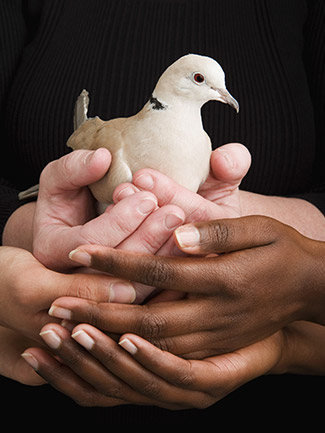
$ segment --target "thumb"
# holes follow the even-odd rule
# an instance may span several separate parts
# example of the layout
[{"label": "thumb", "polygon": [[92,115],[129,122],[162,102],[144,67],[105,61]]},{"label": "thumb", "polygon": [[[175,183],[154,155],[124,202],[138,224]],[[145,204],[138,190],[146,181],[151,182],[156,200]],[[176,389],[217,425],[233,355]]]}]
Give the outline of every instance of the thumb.
[{"label": "thumb", "polygon": [[277,222],[271,218],[253,215],[245,217],[210,221],[184,225],[175,230],[174,236],[177,246],[184,252],[191,254],[227,253],[268,244],[274,241],[275,237],[275,227]]},{"label": "thumb", "polygon": [[243,178],[247,173],[251,164],[251,157],[250,153],[246,147],[239,143],[229,143],[218,148],[212,152],[210,164],[213,176],[219,181],[227,183],[240,183]]},{"label": "thumb", "polygon": [[95,151],[81,150],[74,151],[56,160],[49,163],[44,169],[41,175],[40,182],[40,195],[44,190],[44,189],[52,194],[59,194],[63,192],[75,190],[95,182],[104,176],[110,166],[111,158],[110,152],[104,148],[100,148]]}]

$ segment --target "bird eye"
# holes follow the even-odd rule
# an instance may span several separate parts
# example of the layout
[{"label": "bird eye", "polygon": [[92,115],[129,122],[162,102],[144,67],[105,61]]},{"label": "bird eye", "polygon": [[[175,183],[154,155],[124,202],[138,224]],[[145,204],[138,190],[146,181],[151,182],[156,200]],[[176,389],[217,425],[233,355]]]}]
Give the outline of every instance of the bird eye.
[{"label": "bird eye", "polygon": [[204,83],[205,81],[205,80],[204,76],[200,73],[194,73],[193,78],[195,83],[200,84]]}]

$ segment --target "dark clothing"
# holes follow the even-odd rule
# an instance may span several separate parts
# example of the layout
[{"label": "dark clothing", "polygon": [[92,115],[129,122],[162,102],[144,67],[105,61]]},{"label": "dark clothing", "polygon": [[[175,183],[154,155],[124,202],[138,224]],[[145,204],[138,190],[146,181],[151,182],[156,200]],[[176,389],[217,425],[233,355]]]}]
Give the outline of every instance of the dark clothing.
[{"label": "dark clothing", "polygon": [[[0,71],[1,146],[0,177],[0,226],[1,232],[10,214],[18,207],[17,192],[37,183],[41,171],[48,162],[68,152],[66,142],[73,130],[73,107],[78,94],[85,87],[90,93],[89,115],[107,119],[132,115],[140,110],[149,97],[162,71],[180,56],[191,52],[215,58],[224,68],[228,90],[241,103],[239,116],[225,104],[209,102],[202,111],[204,125],[211,138],[214,148],[231,141],[243,142],[252,153],[252,166],[242,185],[243,189],[261,194],[300,197],[311,202],[325,213],[325,48],[325,6],[323,0],[49,0],[0,0],[0,44],[1,48]],[[172,412],[149,408],[79,409],[80,413],[102,414],[116,423],[122,420],[132,423],[136,418],[153,422],[187,422],[193,417],[204,422],[206,414],[212,414],[216,421],[226,413],[227,403],[229,413],[238,413],[238,406],[247,407],[254,416],[254,405],[261,408],[261,400],[255,395],[251,403],[246,399],[244,390],[257,388],[260,395],[269,392],[271,383],[285,384],[285,378],[265,378],[246,386],[208,411]],[[26,396],[31,393],[37,401],[45,393],[60,401],[67,411],[74,404],[52,390],[23,388]],[[10,391],[12,381],[2,380]],[[62,408],[56,405],[53,409],[57,416]]]}]

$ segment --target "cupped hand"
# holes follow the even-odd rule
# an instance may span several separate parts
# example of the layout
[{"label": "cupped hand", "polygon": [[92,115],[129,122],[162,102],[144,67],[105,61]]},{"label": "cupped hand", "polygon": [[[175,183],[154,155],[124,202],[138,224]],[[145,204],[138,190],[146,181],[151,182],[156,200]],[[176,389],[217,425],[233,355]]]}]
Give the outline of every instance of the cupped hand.
[{"label": "cupped hand", "polygon": [[241,214],[239,190],[240,183],[249,169],[251,162],[251,157],[249,151],[244,145],[237,143],[229,143],[213,151],[211,155],[210,166],[210,173],[206,181],[200,188],[197,194],[192,192],[178,184],[158,171],[150,169],[141,169],[134,174],[132,184],[122,184],[115,189],[114,197],[119,194],[123,195],[126,190],[129,193],[140,190],[150,191],[157,197],[159,206],[170,204],[178,206],[184,210],[186,217],[186,222],[205,221],[211,219],[237,217]]},{"label": "cupped hand", "polygon": [[203,257],[163,257],[143,255],[96,246],[81,246],[80,251],[89,255],[89,263],[91,267],[120,277],[166,289],[172,289],[188,295],[183,299],[175,302],[161,302],[140,306],[109,305],[68,298],[57,299],[53,304],[52,313],[56,318],[64,308],[67,317],[77,322],[86,322],[106,331],[117,333],[132,332],[142,336],[168,351],[188,357],[202,357],[211,354],[226,353],[265,338],[295,320],[307,320],[324,323],[324,293],[323,289],[325,244],[306,238],[290,227],[266,217],[253,216],[237,219],[229,219],[186,225],[176,230],[176,240],[183,251]]},{"label": "cupped hand", "polygon": [[[9,329],[0,326],[0,345],[1,349],[0,354],[0,375],[27,385],[37,386],[45,384],[45,380],[40,377],[34,370],[30,368],[21,355],[25,349],[35,344],[35,342]],[[29,358],[29,354],[25,355]]]},{"label": "cupped hand", "polygon": [[63,274],[52,271],[43,266],[31,253],[25,250],[11,247],[0,247],[0,326],[6,327],[16,331],[23,336],[39,341],[39,331],[44,324],[54,320],[48,316],[47,312],[52,302],[59,296],[73,296],[105,302],[113,301],[120,302],[132,302],[135,298],[135,292],[133,287],[130,283],[126,283],[121,279],[99,274]]},{"label": "cupped hand", "polygon": [[52,270],[61,271],[69,271],[77,265],[69,259],[68,253],[81,243],[91,243],[154,253],[172,234],[172,230],[184,222],[183,211],[175,206],[166,206],[162,209],[157,209],[157,199],[151,192],[141,191],[118,200],[116,204],[109,206],[104,213],[96,217],[95,202],[87,186],[102,177],[108,169],[110,162],[110,155],[107,149],[99,149],[95,151],[87,151],[83,150],[75,151],[47,165],[43,171],[40,180],[40,188],[34,216],[34,227],[33,252],[36,258]]},{"label": "cupped hand", "polygon": [[56,359],[40,348],[29,348],[24,353],[24,358],[39,375],[58,390],[71,398],[82,406],[113,406],[125,404],[152,405],[175,410],[189,408],[205,408],[213,404],[247,382],[278,367],[282,359],[284,350],[284,338],[281,332],[267,339],[235,352],[199,360],[186,360],[159,349],[137,336],[128,334],[122,337],[119,344],[104,333],[89,325],[79,325],[73,330],[72,337],[68,330],[57,324],[48,324],[42,330],[41,335],[44,341],[59,359]]}]

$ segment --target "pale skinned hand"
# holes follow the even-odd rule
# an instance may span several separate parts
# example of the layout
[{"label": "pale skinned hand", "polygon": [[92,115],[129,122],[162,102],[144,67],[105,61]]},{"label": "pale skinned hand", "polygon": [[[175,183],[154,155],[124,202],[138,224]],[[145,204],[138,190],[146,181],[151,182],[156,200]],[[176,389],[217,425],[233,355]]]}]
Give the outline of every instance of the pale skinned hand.
[{"label": "pale skinned hand", "polygon": [[[95,202],[87,186],[102,177],[109,167],[111,157],[107,149],[99,149],[95,151],[89,151],[83,150],[75,151],[63,157],[48,164],[41,174],[39,194],[34,216],[33,245],[33,253],[38,260],[51,269],[59,271],[66,271],[76,266],[69,258],[68,253],[82,242],[123,248],[122,243],[141,226],[146,219],[157,207],[157,200],[151,192],[141,192],[123,200],[119,199],[117,204],[109,206],[103,214],[96,217]],[[125,242],[125,248],[134,249],[140,244],[140,251],[155,252],[171,236],[172,230],[182,223],[184,219],[183,212],[175,206],[169,206],[158,210],[141,228],[131,241]],[[156,246],[149,246],[152,238],[156,239]],[[148,226],[154,227],[148,231]]]},{"label": "pale skinned hand", "polygon": [[298,320],[308,320],[324,324],[324,289],[325,274],[324,255],[325,243],[306,238],[292,228],[267,217],[252,216],[243,218],[213,221],[183,226],[176,231],[176,239],[183,252],[198,255],[219,254],[213,257],[154,257],[96,246],[83,246],[76,250],[88,255],[88,263],[92,268],[111,273],[117,276],[166,289],[172,288],[184,294],[188,293],[184,299],[173,302],[164,302],[141,306],[111,305],[68,298],[56,299],[50,312],[56,317],[68,318],[74,321],[90,323],[103,330],[119,334],[132,332],[144,337],[165,350],[188,357],[199,357],[229,352],[269,336],[289,323]]},{"label": "pale skinned hand", "polygon": [[249,151],[244,145],[237,143],[229,143],[218,148],[211,153],[210,168],[210,173],[206,182],[199,188],[198,195],[179,185],[169,178],[157,171],[150,169],[144,169],[137,171],[133,177],[133,183],[119,185],[115,190],[114,197],[122,191],[125,194],[131,194],[136,191],[143,190],[150,191],[157,197],[159,206],[171,204],[181,207],[184,211],[186,216],[186,222],[206,221],[210,219],[221,218],[237,217],[241,215],[239,191],[239,187],[242,180],[249,170],[251,162],[251,157]]},{"label": "pale skinned hand", "polygon": [[21,355],[24,350],[32,345],[35,345],[35,342],[9,329],[0,326],[0,345],[1,349],[0,354],[0,375],[7,377],[24,384],[29,385],[36,386],[44,384],[45,380],[40,377],[34,370],[30,368]]},{"label": "pale skinned hand", "polygon": [[170,409],[205,408],[213,404],[247,382],[263,374],[279,374],[287,372],[307,374],[325,374],[324,327],[306,322],[291,325],[264,340],[228,354],[219,355],[200,360],[187,360],[161,350],[140,337],[132,334],[123,335],[119,344],[111,338],[92,326],[84,324],[79,325],[72,330],[72,338],[69,330],[57,324],[48,324],[42,330],[41,335],[44,341],[63,362],[63,364],[40,348],[30,348],[23,353],[24,358],[37,373],[58,390],[83,406],[113,406],[127,404],[153,405]]},{"label": "pale skinned hand", "polygon": [[47,313],[52,302],[59,296],[73,296],[105,302],[113,301],[120,302],[133,302],[135,295],[133,286],[121,290],[121,283],[125,284],[121,279],[99,274],[62,274],[48,269],[43,265],[28,251],[12,247],[0,247],[0,326],[6,327],[18,332],[23,336],[34,339],[39,341],[39,331],[44,324],[52,320]]}]

